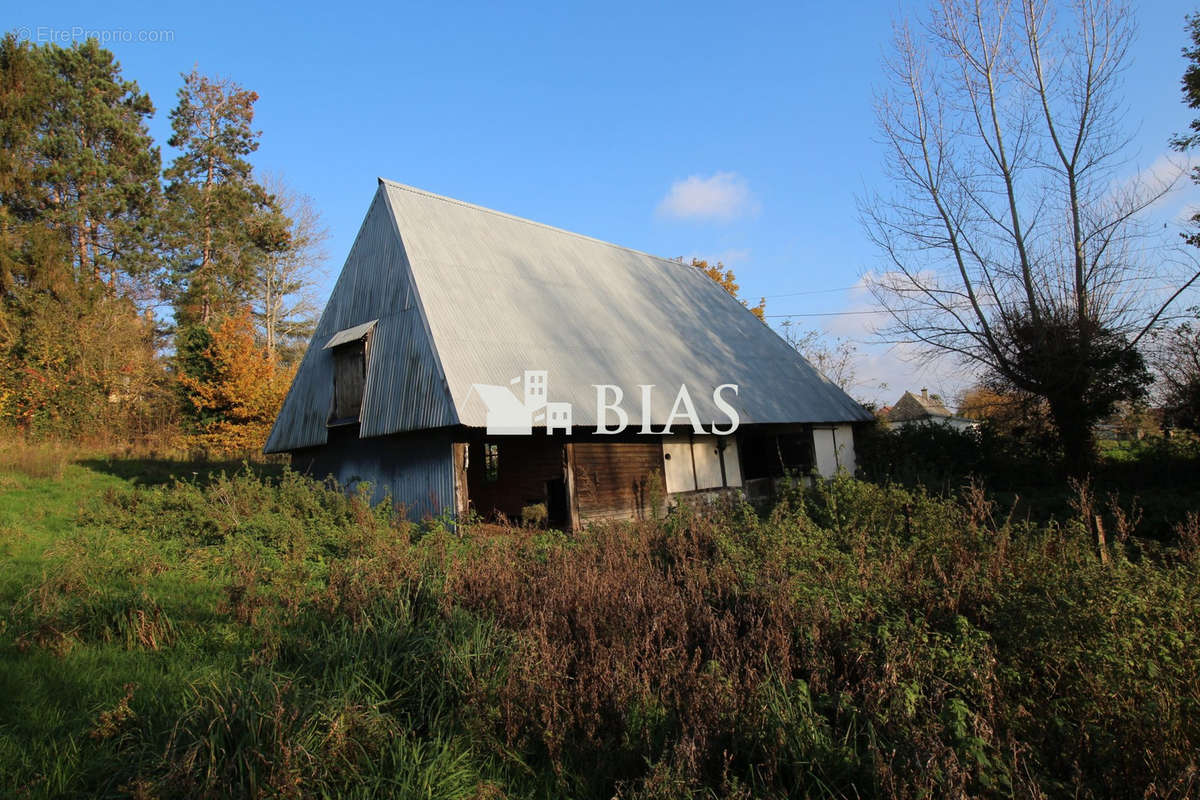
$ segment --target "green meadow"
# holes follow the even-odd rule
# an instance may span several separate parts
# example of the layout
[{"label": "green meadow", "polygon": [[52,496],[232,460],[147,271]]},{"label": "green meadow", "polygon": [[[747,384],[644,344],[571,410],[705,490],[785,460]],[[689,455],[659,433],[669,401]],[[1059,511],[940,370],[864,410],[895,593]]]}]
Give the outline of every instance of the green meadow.
[{"label": "green meadow", "polygon": [[946,498],[843,478],[815,489],[794,489],[769,510],[734,504],[566,535],[551,531],[429,520],[419,525],[280,467],[83,457],[50,448],[14,447],[0,468],[0,787],[11,797],[579,797],[1190,797],[1200,791],[1200,519],[1185,515],[1164,541],[1144,539],[1112,513],[1103,558],[1093,532],[1076,517],[1029,522],[969,484]]}]

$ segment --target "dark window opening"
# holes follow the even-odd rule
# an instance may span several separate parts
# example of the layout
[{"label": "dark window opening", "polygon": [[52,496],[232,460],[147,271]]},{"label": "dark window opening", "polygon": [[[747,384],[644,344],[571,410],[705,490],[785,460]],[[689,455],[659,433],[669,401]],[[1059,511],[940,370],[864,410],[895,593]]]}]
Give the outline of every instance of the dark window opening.
[{"label": "dark window opening", "polygon": [[360,415],[365,384],[366,368],[366,339],[333,347],[334,369],[334,400],[331,423],[335,424],[358,421]]},{"label": "dark window opening", "polygon": [[806,475],[813,469],[814,461],[811,431],[794,433],[746,435],[740,442],[743,476],[746,481],[764,478],[780,478],[788,474]]},{"label": "dark window opening", "polygon": [[498,444],[492,443],[484,443],[484,469],[485,481],[490,482],[496,482],[499,478],[499,451]]},{"label": "dark window opening", "polygon": [[562,477],[551,479],[545,482],[546,489],[547,521],[548,526],[557,528],[565,526],[568,522],[569,508],[568,498],[565,481]]}]

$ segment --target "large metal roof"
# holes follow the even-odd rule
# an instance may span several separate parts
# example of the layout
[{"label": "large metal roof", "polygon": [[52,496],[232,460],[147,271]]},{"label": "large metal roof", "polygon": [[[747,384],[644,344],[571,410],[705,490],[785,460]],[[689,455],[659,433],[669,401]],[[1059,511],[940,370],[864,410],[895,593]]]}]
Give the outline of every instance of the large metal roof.
[{"label": "large metal roof", "polygon": [[635,426],[641,421],[640,385],[654,385],[653,425],[666,424],[680,385],[686,385],[702,422],[726,424],[727,418],[713,403],[712,390],[721,384],[737,384],[738,395],[723,395],[739,412],[742,424],[859,421],[871,415],[798,355],[786,342],[701,271],[686,265],[381,179],[379,192],[328,305],[268,443],[268,452],[321,444],[331,388],[304,385],[310,382],[329,383],[331,353],[319,350],[338,331],[379,319],[371,346],[360,436],[372,436],[449,424],[486,426],[486,408],[474,384],[505,386],[531,369],[548,372],[548,400],[571,402],[575,426],[596,425],[596,384],[622,386],[623,406]]}]

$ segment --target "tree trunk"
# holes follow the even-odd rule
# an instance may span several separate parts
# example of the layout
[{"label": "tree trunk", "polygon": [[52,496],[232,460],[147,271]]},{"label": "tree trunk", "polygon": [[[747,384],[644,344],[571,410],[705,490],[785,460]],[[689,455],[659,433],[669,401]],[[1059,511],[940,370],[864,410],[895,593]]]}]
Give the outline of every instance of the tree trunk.
[{"label": "tree trunk", "polygon": [[1094,464],[1095,454],[1095,442],[1090,423],[1076,397],[1068,398],[1052,398],[1049,403],[1052,418],[1063,449],[1064,466],[1069,474],[1075,477],[1087,476]]}]

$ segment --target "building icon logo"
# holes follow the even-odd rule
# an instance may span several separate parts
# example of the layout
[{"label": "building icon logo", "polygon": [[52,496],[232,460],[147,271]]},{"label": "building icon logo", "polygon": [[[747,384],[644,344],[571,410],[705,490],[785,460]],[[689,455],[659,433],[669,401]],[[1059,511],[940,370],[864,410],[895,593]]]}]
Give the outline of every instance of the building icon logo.
[{"label": "building icon logo", "polygon": [[[572,428],[572,405],[567,402],[548,402],[548,372],[544,370],[525,370],[523,377],[514,377],[507,386],[484,384],[472,384],[472,390],[478,394],[486,407],[487,435],[531,435],[534,423],[544,424],[547,434],[560,430],[570,435]],[[517,396],[511,387],[523,381],[523,399]]]}]

